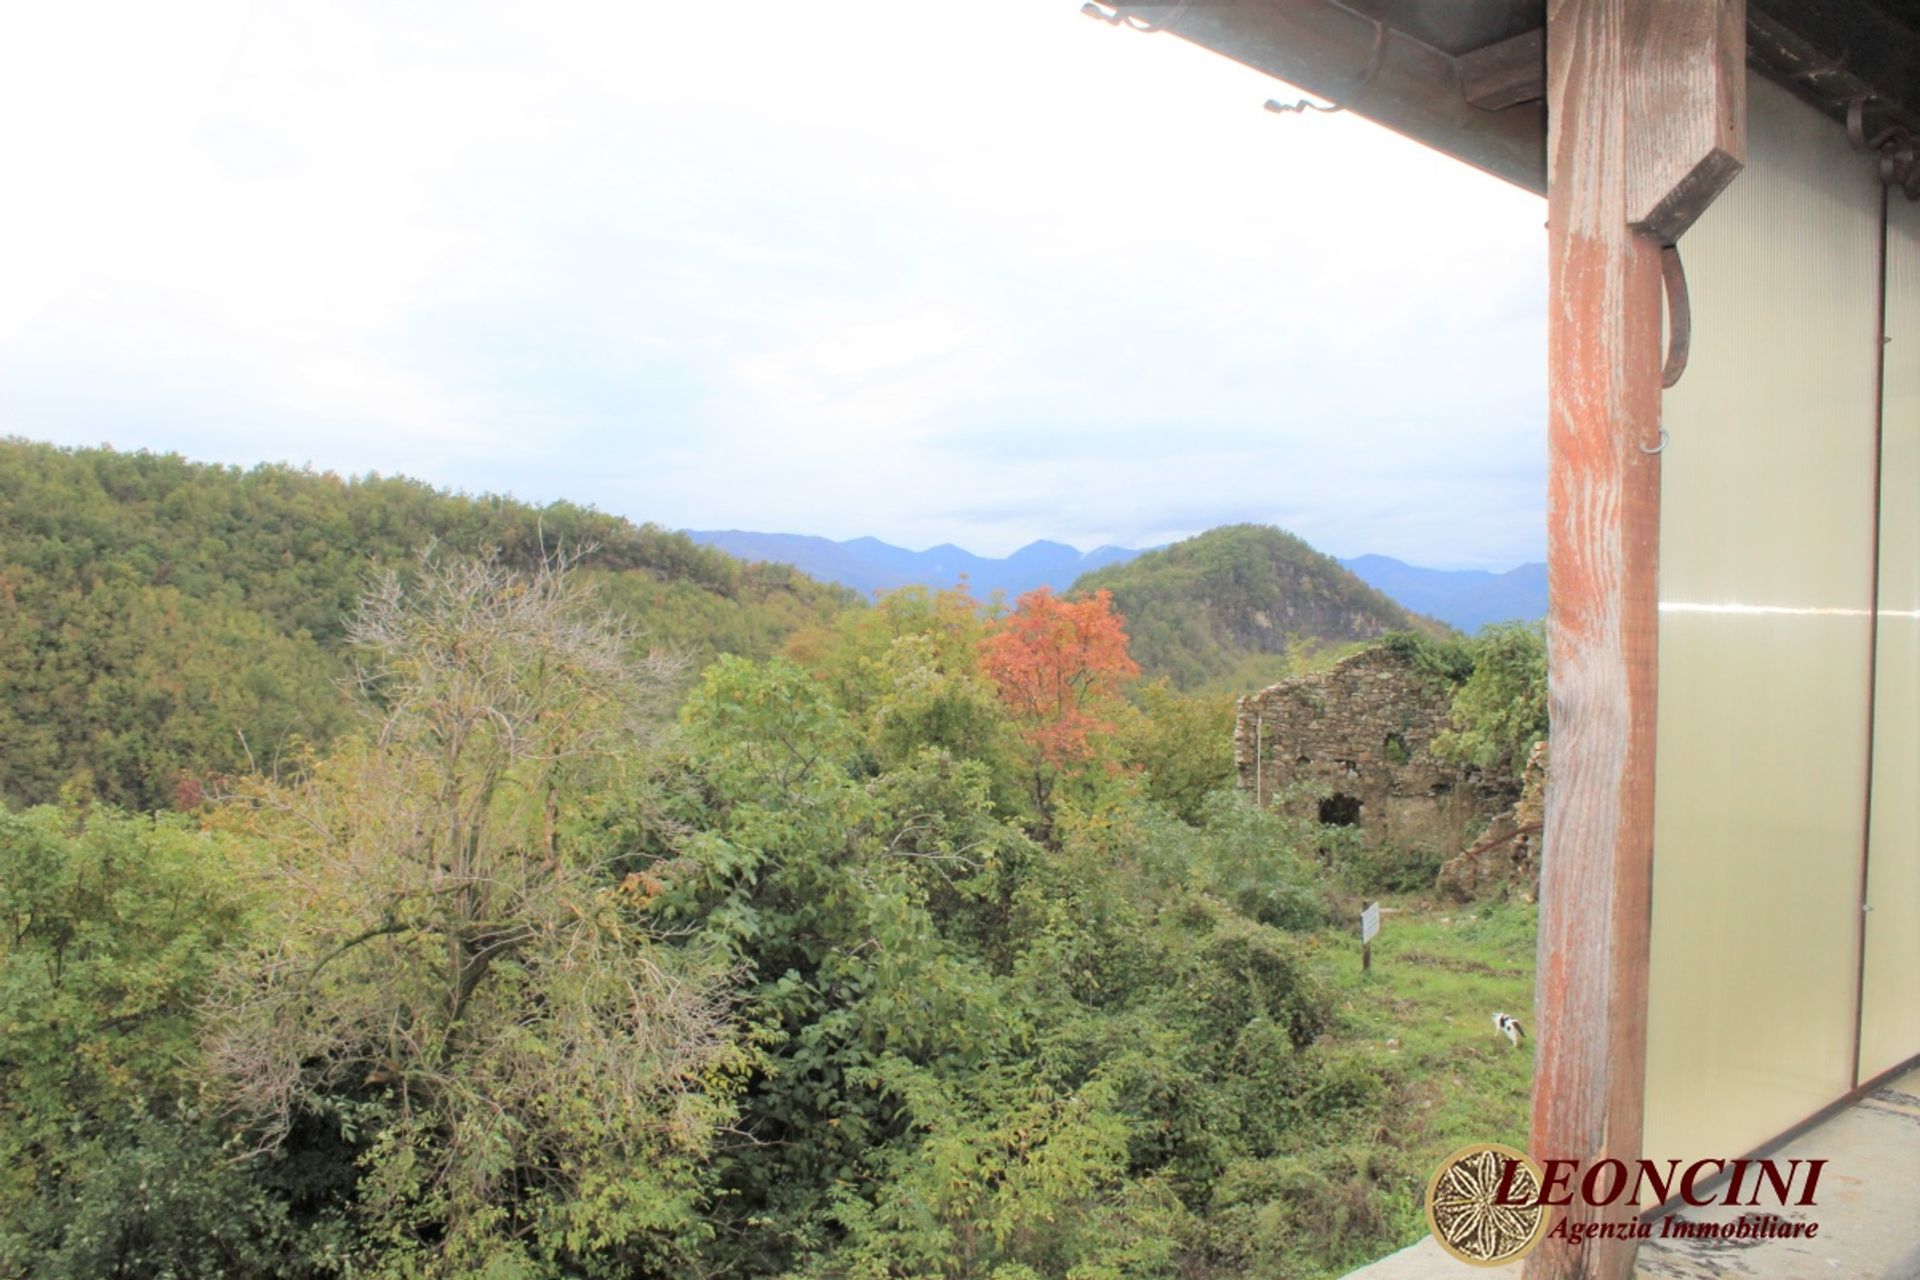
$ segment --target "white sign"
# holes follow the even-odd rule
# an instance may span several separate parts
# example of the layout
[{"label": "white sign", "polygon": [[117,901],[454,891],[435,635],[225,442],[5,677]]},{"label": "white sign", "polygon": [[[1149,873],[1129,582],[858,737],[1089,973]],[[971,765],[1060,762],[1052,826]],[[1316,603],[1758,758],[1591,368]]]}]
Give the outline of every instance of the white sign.
[{"label": "white sign", "polygon": [[1380,908],[1377,902],[1367,906],[1361,914],[1361,928],[1363,944],[1367,944],[1378,934],[1380,925]]}]

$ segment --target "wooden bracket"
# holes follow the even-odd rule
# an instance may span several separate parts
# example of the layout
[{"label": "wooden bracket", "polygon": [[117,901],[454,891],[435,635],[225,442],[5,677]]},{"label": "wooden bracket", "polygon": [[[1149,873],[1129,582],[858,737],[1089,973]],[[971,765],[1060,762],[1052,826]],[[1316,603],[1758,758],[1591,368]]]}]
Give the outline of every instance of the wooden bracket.
[{"label": "wooden bracket", "polygon": [[1666,245],[1672,245],[1737,175],[1745,163],[1746,78],[1745,61],[1746,0],[1636,0],[1626,5],[1627,157],[1627,209],[1629,225]]}]

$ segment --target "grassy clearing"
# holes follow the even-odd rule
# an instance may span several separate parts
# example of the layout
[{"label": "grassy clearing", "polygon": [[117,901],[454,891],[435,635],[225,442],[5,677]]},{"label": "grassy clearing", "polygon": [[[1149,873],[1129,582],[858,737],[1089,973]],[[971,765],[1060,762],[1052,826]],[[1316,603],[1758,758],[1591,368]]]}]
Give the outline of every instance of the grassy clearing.
[{"label": "grassy clearing", "polygon": [[1373,1131],[1350,1136],[1379,1145],[1389,1174],[1378,1187],[1380,1218],[1396,1244],[1412,1243],[1425,1233],[1423,1202],[1426,1179],[1446,1154],[1473,1141],[1499,1141],[1525,1150],[1533,1055],[1528,1040],[1515,1051],[1491,1024],[1494,1011],[1512,1013],[1531,1029],[1537,909],[1527,905],[1483,904],[1460,906],[1407,897],[1383,900],[1382,931],[1374,941],[1372,970],[1361,972],[1357,901],[1351,927],[1319,935],[1322,973],[1337,992],[1337,1022],[1326,1039],[1377,1064],[1387,1085],[1381,1110],[1366,1119]]}]

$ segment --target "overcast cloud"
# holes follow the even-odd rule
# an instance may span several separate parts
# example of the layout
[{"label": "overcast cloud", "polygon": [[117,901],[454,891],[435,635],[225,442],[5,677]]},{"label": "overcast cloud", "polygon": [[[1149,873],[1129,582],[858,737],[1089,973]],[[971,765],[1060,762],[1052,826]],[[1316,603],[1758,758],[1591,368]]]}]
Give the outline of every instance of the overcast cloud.
[{"label": "overcast cloud", "polygon": [[1074,0],[820,4],[262,3],[13,5],[0,24],[0,433],[246,464],[275,459],[346,472],[404,472],[443,486],[574,500],[667,526],[792,531],[1004,553],[1034,538],[1144,546],[1240,519],[1275,522],[1338,555],[1377,551],[1440,566],[1505,567],[1544,554],[1544,203],[1348,116],[1274,116],[1260,107],[1281,85],[1182,42],[1090,22]]}]

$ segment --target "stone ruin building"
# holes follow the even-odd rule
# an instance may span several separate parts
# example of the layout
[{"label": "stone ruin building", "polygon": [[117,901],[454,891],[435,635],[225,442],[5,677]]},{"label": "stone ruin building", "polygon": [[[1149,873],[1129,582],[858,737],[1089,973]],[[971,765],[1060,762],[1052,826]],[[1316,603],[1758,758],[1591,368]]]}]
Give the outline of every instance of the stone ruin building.
[{"label": "stone ruin building", "polygon": [[1544,805],[1548,744],[1543,740],[1532,747],[1522,774],[1520,795],[1511,809],[1498,816],[1473,845],[1446,862],[1438,874],[1436,887],[1442,894],[1465,901],[1510,894],[1537,902],[1544,823]]},{"label": "stone ruin building", "polygon": [[1471,847],[1493,820],[1511,810],[1521,790],[1517,779],[1437,758],[1431,750],[1433,740],[1448,727],[1453,686],[1418,669],[1411,657],[1385,645],[1350,656],[1329,669],[1286,681],[1239,699],[1235,737],[1235,761],[1239,787],[1264,807],[1278,807],[1329,824],[1358,827],[1369,844],[1453,855]]}]

